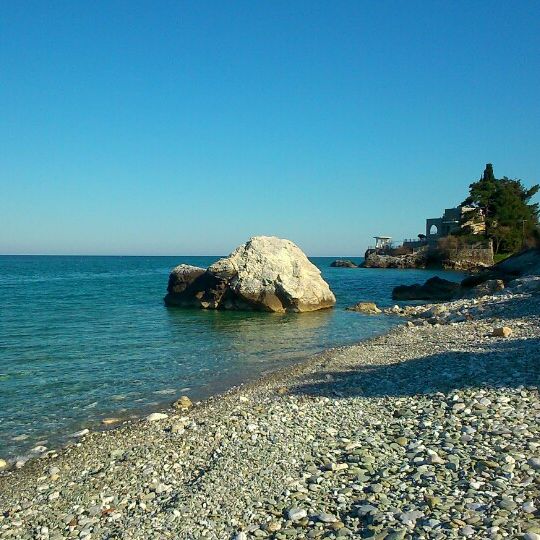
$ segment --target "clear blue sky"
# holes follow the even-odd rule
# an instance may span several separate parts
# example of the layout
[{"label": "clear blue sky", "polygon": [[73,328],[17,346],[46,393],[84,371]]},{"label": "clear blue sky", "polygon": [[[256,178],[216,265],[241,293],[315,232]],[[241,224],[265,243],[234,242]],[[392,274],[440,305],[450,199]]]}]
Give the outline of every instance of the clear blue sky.
[{"label": "clear blue sky", "polygon": [[479,177],[486,162],[493,162],[496,175],[521,178],[528,185],[540,181],[540,2],[478,1],[222,1],[3,1],[0,10],[0,253],[163,254],[224,254],[254,234],[272,234],[293,239],[310,255],[361,255],[375,233],[401,238],[422,233],[425,220],[464,200],[469,183]]}]

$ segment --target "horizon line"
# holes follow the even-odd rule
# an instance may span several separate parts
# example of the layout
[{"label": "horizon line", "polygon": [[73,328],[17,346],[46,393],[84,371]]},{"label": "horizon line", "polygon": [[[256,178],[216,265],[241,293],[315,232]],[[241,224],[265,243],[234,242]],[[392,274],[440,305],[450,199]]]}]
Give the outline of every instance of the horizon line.
[{"label": "horizon line", "polygon": [[[120,254],[80,253],[0,253],[0,257],[226,257],[229,255],[203,254]],[[306,254],[307,257],[342,258],[363,258],[363,255],[314,255]]]}]

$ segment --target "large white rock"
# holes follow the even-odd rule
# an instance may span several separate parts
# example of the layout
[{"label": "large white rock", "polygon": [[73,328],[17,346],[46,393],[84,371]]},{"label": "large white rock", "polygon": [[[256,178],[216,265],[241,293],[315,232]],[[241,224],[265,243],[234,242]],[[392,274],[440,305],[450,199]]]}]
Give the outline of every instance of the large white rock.
[{"label": "large white rock", "polygon": [[250,304],[270,311],[281,312],[287,311],[302,312],[332,307],[336,301],[335,297],[328,285],[321,276],[320,270],[309,260],[299,247],[289,240],[266,236],[255,236],[240,246],[229,256],[219,260],[208,268],[208,272],[221,278],[229,279],[229,289],[241,299]]},{"label": "large white rock", "polygon": [[253,309],[277,312],[299,312],[312,311],[332,307],[336,300],[328,285],[321,276],[320,270],[308,260],[307,256],[292,241],[266,236],[256,236],[240,246],[230,255],[217,261],[206,270],[181,265],[171,272],[167,295],[164,301],[169,305],[188,307],[200,307],[206,309]]}]

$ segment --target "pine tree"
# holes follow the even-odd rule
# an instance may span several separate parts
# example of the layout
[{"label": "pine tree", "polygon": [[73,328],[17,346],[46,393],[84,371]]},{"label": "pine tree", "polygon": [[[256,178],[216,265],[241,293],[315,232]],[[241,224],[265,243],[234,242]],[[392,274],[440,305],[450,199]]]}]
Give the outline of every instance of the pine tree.
[{"label": "pine tree", "polygon": [[492,164],[487,164],[482,176],[478,181],[471,184],[469,196],[461,205],[471,205],[483,210],[486,226],[485,232],[486,236],[494,240],[496,252],[512,252],[520,249],[525,241],[533,236],[538,227],[539,207],[538,203],[530,204],[530,200],[540,189],[540,185],[535,185],[528,189],[522,184],[521,180],[507,178],[495,179]]}]

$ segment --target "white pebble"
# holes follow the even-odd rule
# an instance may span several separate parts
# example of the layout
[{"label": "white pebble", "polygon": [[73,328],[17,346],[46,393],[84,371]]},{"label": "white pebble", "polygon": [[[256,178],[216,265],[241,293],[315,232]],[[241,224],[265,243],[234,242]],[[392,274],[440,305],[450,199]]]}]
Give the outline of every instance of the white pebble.
[{"label": "white pebble", "polygon": [[146,420],[151,422],[160,420],[168,418],[168,415],[164,413],[156,413],[158,412],[150,414],[146,418]]},{"label": "white pebble", "polygon": [[84,436],[88,434],[89,433],[89,429],[83,429],[83,430],[76,432],[70,435],[72,437],[76,438]]},{"label": "white pebble", "polygon": [[288,510],[287,515],[289,520],[294,521],[298,521],[306,517],[308,515],[307,514],[306,510],[299,508],[292,508]]}]

